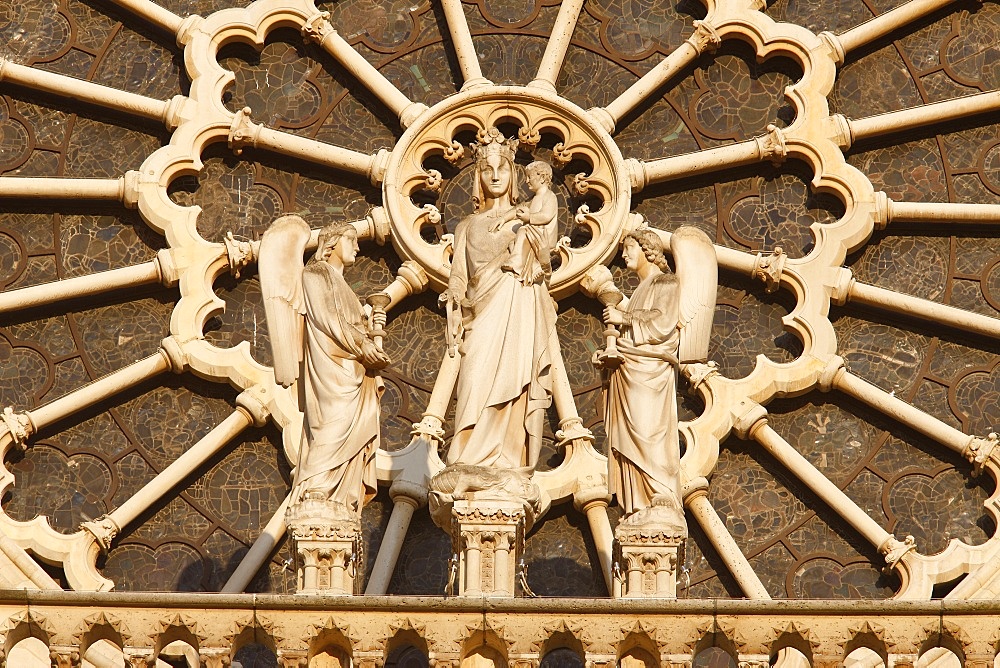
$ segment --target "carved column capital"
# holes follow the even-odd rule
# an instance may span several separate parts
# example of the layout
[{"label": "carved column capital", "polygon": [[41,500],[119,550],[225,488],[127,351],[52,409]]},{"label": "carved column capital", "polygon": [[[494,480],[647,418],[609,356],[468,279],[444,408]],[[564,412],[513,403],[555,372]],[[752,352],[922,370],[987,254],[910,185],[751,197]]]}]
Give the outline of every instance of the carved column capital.
[{"label": "carved column capital", "polygon": [[829,361],[819,377],[818,382],[819,389],[823,392],[828,392],[835,387],[841,376],[847,372],[845,360],[839,356],[833,356]]},{"label": "carved column capital", "polygon": [[82,523],[80,527],[92,535],[105,553],[109,550],[114,539],[119,534],[121,529],[110,515],[106,514],[96,520]]},{"label": "carved column capital", "polygon": [[231,665],[232,661],[228,651],[222,650],[211,653],[203,650],[199,652],[199,657],[206,668],[227,668]]},{"label": "carved column capital", "polygon": [[781,246],[776,246],[773,250],[768,253],[761,252],[757,254],[754,266],[751,273],[752,278],[759,279],[763,281],[765,285],[765,292],[772,293],[778,289],[783,270],[787,257],[787,255]]},{"label": "carved column capital", "polygon": [[884,191],[875,191],[874,196],[873,222],[875,230],[884,230],[892,218],[892,201]]},{"label": "carved column capital", "polygon": [[233,150],[236,155],[240,155],[245,147],[256,147],[263,126],[250,121],[251,107],[245,107],[236,113],[230,128],[228,139],[228,146]]},{"label": "carved column capital", "polygon": [[823,31],[819,33],[819,37],[828,48],[835,63],[839,66],[843,64],[846,58],[846,52],[838,36],[829,31]]},{"label": "carved column capital", "polygon": [[236,238],[231,230],[226,233],[223,241],[225,245],[228,259],[229,269],[234,278],[239,278],[242,270],[254,259],[253,247],[250,241]]},{"label": "carved column capital", "polygon": [[126,647],[123,651],[126,665],[132,668],[149,668],[150,664],[156,662],[151,649]]},{"label": "carved column capital", "polygon": [[268,389],[262,385],[255,385],[240,393],[236,399],[236,403],[237,407],[245,411],[255,427],[260,427],[266,424],[270,416]]},{"label": "carved column capital", "polygon": [[986,438],[972,437],[966,446],[962,454],[973,466],[972,477],[978,477],[982,472],[986,464],[992,457],[1000,438],[996,432],[990,432]]},{"label": "carved column capital", "polygon": [[606,507],[610,504],[611,498],[607,485],[606,479],[602,479],[600,484],[590,486],[579,489],[573,494],[573,503],[575,508],[580,511],[585,513],[592,507],[596,505]]},{"label": "carved column capital", "polygon": [[410,295],[417,294],[423,291],[427,287],[429,280],[427,273],[418,263],[412,260],[406,260],[401,265],[397,273],[397,277],[407,285]]},{"label": "carved column capital", "polygon": [[769,160],[776,166],[784,162],[787,155],[787,146],[784,134],[780,128],[773,124],[767,126],[767,134],[756,138],[755,139],[758,148],[758,152],[761,160]]},{"label": "carved column capital", "polygon": [[357,229],[359,239],[372,239],[379,245],[383,245],[391,232],[390,222],[386,211],[382,206],[377,206],[372,208],[364,218],[351,224]]},{"label": "carved column capital", "polygon": [[301,29],[301,33],[305,39],[319,44],[327,37],[337,32],[329,20],[330,13],[324,11],[313,15],[306,20]]},{"label": "carved column capital", "polygon": [[582,421],[578,416],[572,416],[561,421],[558,429],[555,435],[559,445],[564,446],[576,440],[582,440],[593,443],[595,438],[591,430],[583,426]]},{"label": "carved column capital", "polygon": [[437,416],[425,414],[420,422],[412,424],[411,436],[423,436],[434,443],[439,445],[444,443],[445,430],[442,428],[443,421]]},{"label": "carved column capital", "polygon": [[482,548],[483,538],[483,533],[480,531],[470,530],[468,531],[464,531],[461,535],[461,540],[465,549],[470,549],[479,550]]},{"label": "carved column capital", "polygon": [[159,280],[160,283],[166,287],[174,287],[179,282],[180,272],[174,259],[173,250],[169,248],[163,248],[158,251],[154,260],[156,264]]},{"label": "carved column capital", "polygon": [[[372,185],[380,185],[385,176],[391,156],[391,152],[383,148],[378,150],[373,156],[372,165],[369,174],[369,179]],[[378,243],[378,236],[376,240]]]},{"label": "carved column capital", "polygon": [[629,158],[625,160],[626,167],[628,171],[633,192],[638,192],[642,190],[648,181],[646,170],[643,162],[634,158]]},{"label": "carved column capital", "polygon": [[716,51],[721,44],[721,39],[717,32],[708,20],[697,20],[692,23],[695,28],[694,33],[686,40],[699,54]]},{"label": "carved column capital", "polygon": [[390,498],[394,502],[404,502],[409,503],[416,508],[422,507],[427,504],[428,493],[428,489],[423,485],[410,481],[402,479],[396,479],[391,485],[389,491]]},{"label": "carved column capital", "polygon": [[689,506],[694,500],[700,496],[707,496],[709,487],[709,483],[705,477],[697,477],[682,484],[681,495],[685,506]]},{"label": "carved column capital", "polygon": [[15,413],[13,407],[8,406],[4,408],[0,417],[3,421],[3,425],[7,430],[15,446],[22,450],[26,449],[29,445],[29,439],[35,432],[35,427],[28,412]]},{"label": "carved column capital", "polygon": [[901,541],[890,535],[878,548],[879,553],[884,557],[888,569],[893,568],[908,552],[916,550],[915,540],[912,535],[906,536],[905,540]]},{"label": "carved column capital", "polygon": [[767,411],[765,407],[755,402],[747,400],[742,400],[734,410],[734,415],[738,415],[732,427],[739,437],[743,439],[752,438],[755,431],[767,423]]},{"label": "carved column capital", "polygon": [[175,336],[170,336],[165,338],[161,341],[160,354],[164,356],[169,365],[171,372],[178,374],[183,373],[188,364],[188,356],[184,351],[181,343]]},{"label": "carved column capital", "polygon": [[129,209],[135,209],[138,203],[139,193],[138,193],[140,178],[140,172],[133,170],[129,170],[119,179],[120,185],[120,193],[119,197],[125,207]]},{"label": "carved column capital", "polygon": [[278,662],[281,668],[306,668],[308,665],[308,657],[306,652],[294,650],[286,650],[278,649],[277,655]]},{"label": "carved column capital", "polygon": [[50,659],[54,668],[75,668],[81,665],[81,658],[79,653],[76,649],[68,648],[54,648],[50,650]]},{"label": "carved column capital", "polygon": [[510,531],[499,531],[494,533],[494,544],[496,550],[505,551],[510,551],[515,546],[516,538],[516,532]]}]

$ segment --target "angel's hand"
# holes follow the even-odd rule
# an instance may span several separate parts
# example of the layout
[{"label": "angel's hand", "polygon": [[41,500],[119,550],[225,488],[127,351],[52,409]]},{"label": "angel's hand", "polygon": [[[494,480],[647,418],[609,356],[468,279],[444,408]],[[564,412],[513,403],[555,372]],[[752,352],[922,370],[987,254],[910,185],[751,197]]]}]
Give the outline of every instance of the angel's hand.
[{"label": "angel's hand", "polygon": [[370,340],[366,340],[362,345],[361,363],[368,369],[373,370],[380,370],[388,366],[391,362],[390,358],[383,352],[376,347]]},{"label": "angel's hand", "polygon": [[445,309],[455,307],[461,303],[461,296],[453,288],[449,288],[440,294],[438,301],[440,305],[445,307]]},{"label": "angel's hand", "polygon": [[617,325],[624,325],[624,314],[621,310],[614,306],[609,306],[604,309],[604,320],[606,324]]}]

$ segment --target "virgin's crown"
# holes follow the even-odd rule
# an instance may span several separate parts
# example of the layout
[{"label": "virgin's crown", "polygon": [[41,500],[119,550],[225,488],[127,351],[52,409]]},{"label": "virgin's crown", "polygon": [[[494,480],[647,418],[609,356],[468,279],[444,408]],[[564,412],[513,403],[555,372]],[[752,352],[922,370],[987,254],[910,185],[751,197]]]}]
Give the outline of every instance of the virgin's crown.
[{"label": "virgin's crown", "polygon": [[477,163],[484,160],[490,155],[497,154],[512,162],[514,162],[519,143],[518,139],[505,137],[495,126],[477,131],[477,142],[471,146],[473,156]]}]

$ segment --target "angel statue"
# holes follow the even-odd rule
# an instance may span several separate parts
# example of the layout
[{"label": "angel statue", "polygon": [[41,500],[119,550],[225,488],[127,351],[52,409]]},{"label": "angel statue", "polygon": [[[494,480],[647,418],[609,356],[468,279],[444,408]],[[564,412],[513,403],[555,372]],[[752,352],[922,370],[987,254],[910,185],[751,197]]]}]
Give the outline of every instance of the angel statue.
[{"label": "angel statue", "polygon": [[653,230],[643,228],[624,237],[622,257],[628,269],[639,275],[640,283],[624,307],[608,305],[603,313],[606,323],[623,328],[617,347],[621,355],[621,363],[610,369],[605,404],[605,427],[609,444],[609,490],[615,494],[627,517],[646,508],[656,507],[685,526],[679,490],[679,447],[676,396],[677,369],[684,363],[706,362],[717,292],[717,261],[713,244],[705,234],[694,227],[682,227],[671,235],[670,248],[677,274],[670,274],[661,237]]},{"label": "angel statue", "polygon": [[302,259],[312,231],[301,217],[286,214],[273,222],[263,236],[258,260],[260,281],[270,335],[276,382],[289,388],[301,377],[297,395],[305,417],[305,433],[292,498],[329,500],[355,517],[376,491],[375,455],[379,444],[379,399],[385,387],[377,372],[390,362],[373,340],[373,328],[380,329],[384,322],[370,322],[364,307],[343,278],[344,268],[354,264],[359,247],[355,228],[349,224],[331,224],[320,231],[316,253],[305,266]]}]

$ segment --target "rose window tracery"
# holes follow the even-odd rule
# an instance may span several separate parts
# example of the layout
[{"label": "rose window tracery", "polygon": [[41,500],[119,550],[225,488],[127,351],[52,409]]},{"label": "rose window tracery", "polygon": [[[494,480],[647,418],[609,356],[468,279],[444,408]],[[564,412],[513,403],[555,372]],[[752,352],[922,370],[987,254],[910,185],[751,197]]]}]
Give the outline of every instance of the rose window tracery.
[{"label": "rose window tracery", "polygon": [[[557,505],[528,538],[528,583],[540,595],[608,595],[581,501],[591,478],[605,470],[600,378],[589,358],[604,345],[601,305],[578,289],[588,269],[605,263],[626,295],[636,287],[618,258],[622,235],[643,222],[665,233],[693,224],[716,242],[721,274],[710,356],[717,364],[681,402],[684,491],[690,529],[683,597],[929,597],[957,571],[973,573],[997,554],[994,456],[1000,296],[995,123],[994,4],[809,2],[713,0],[705,3],[437,1],[407,4],[393,0],[120,3],[65,0],[0,15],[0,283],[0,398],[4,406],[2,532],[47,568],[54,585],[78,589],[288,590],[292,585],[282,519],[300,418],[293,398],[275,384],[256,267],[260,236],[277,216],[296,212],[315,230],[335,221],[356,221],[363,252],[345,278],[361,299],[401,279],[410,293],[388,315],[379,477],[386,489],[414,469],[411,428],[422,420],[444,355],[445,319],[435,301],[447,281],[454,228],[472,197],[469,143],[494,126],[520,139],[519,170],[534,157],[555,165],[562,242],[551,288],[559,303],[559,336],[575,409],[596,443],[561,439],[559,417],[550,414],[537,478]],[[439,593],[447,576],[448,539],[418,510],[388,585],[389,593]],[[371,572],[393,503],[385,489],[365,513],[367,568]],[[974,587],[958,585],[950,595],[973,598]]]}]

